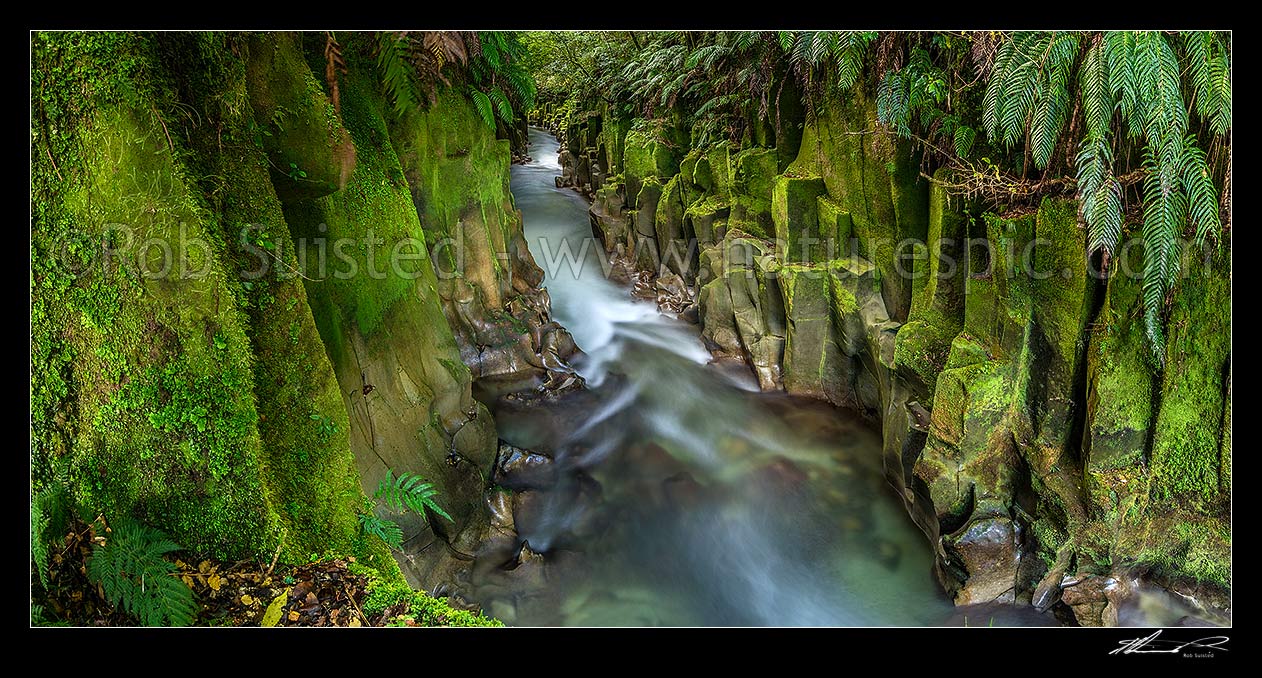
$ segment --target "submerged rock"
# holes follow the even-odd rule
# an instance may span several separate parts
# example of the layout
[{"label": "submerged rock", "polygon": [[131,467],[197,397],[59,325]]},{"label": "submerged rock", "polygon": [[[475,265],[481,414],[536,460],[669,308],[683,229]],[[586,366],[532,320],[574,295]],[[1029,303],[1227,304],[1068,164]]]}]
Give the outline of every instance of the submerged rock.
[{"label": "submerged rock", "polygon": [[495,465],[493,481],[500,486],[514,490],[548,488],[555,484],[557,479],[557,471],[552,458],[544,454],[515,447],[501,442]]}]

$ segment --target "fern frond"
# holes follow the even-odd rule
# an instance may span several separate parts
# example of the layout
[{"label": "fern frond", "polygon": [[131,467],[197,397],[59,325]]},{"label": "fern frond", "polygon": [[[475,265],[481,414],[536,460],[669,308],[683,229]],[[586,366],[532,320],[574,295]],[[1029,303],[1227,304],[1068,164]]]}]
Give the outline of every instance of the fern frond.
[{"label": "fern frond", "polygon": [[490,91],[489,96],[490,100],[494,103],[496,110],[501,120],[507,124],[511,124],[514,117],[512,106],[504,92],[498,88],[496,88]]},{"label": "fern frond", "polygon": [[407,35],[398,33],[383,32],[377,34],[376,44],[378,69],[381,75],[383,87],[396,115],[402,115],[408,111],[419,107],[423,96],[416,80],[416,74],[411,62]]},{"label": "fern frond", "polygon": [[450,521],[455,522],[433,499],[438,493],[431,483],[426,482],[417,474],[405,473],[395,476],[389,468],[386,477],[380,482],[374,497],[383,501],[390,509],[400,512],[409,509],[423,515],[426,507]]},{"label": "fern frond", "polygon": [[359,518],[361,531],[367,535],[374,536],[380,539],[391,548],[397,550],[401,550],[403,536],[401,527],[397,523],[366,513],[360,513]]},{"label": "fern frond", "polygon": [[1219,41],[1217,35],[1209,31],[1199,31],[1186,34],[1185,47],[1187,53],[1197,113],[1201,118],[1210,122],[1212,131],[1219,136],[1225,135],[1231,123],[1230,65],[1225,46]]},{"label": "fern frond", "polygon": [[960,158],[966,158],[971,150],[975,140],[976,132],[970,127],[963,125],[959,125],[954,131],[952,136],[956,153]]},{"label": "fern frond", "polygon": [[1182,185],[1187,197],[1190,220],[1195,227],[1195,235],[1198,246],[1204,243],[1207,236],[1212,234],[1216,237],[1221,228],[1217,193],[1207,165],[1204,152],[1196,146],[1194,137],[1189,136],[1185,141],[1185,147],[1183,152]]},{"label": "fern frond", "polygon": [[64,480],[55,479],[32,497],[31,508],[31,555],[36,567],[41,584],[46,589],[48,588],[49,560],[50,549],[55,540],[61,536],[69,516],[69,499]]},{"label": "fern frond", "polygon": [[160,531],[129,519],[123,519],[115,522],[104,546],[97,546],[87,565],[87,572],[91,580],[100,584],[107,601],[149,626],[169,625],[178,626],[190,625],[197,614],[192,591],[177,577],[171,576],[178,568],[161,556],[182,548]]},{"label": "fern frond", "polygon": [[1145,149],[1145,164],[1149,172],[1145,179],[1144,192],[1144,217],[1143,232],[1145,253],[1143,291],[1145,328],[1155,360],[1160,364],[1164,364],[1164,335],[1162,331],[1162,315],[1166,295],[1177,277],[1180,264],[1179,237],[1186,214],[1186,202],[1182,193],[1158,159],[1158,152],[1148,145]]},{"label": "fern frond", "polygon": [[788,31],[779,31],[777,37],[781,50],[787,53],[791,53],[798,39],[798,35],[796,32]]},{"label": "fern frond", "polygon": [[901,73],[892,70],[886,72],[879,85],[877,96],[877,110],[878,120],[892,129],[900,136],[905,137],[910,136],[910,112],[907,81]]},{"label": "fern frond", "polygon": [[1094,135],[1100,138],[1107,138],[1114,107],[1113,93],[1109,85],[1108,61],[1104,52],[1102,41],[1098,41],[1086,52],[1080,72],[1080,81],[1084,114],[1088,135]]},{"label": "fern frond", "polygon": [[484,123],[491,129],[495,129],[495,115],[492,103],[487,94],[479,90],[470,88],[470,95],[477,110]]}]

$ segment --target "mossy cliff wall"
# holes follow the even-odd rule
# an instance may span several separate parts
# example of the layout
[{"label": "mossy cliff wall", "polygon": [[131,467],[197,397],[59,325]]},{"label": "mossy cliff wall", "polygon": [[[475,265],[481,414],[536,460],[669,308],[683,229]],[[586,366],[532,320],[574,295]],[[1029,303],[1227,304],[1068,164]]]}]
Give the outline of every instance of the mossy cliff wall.
[{"label": "mossy cliff wall", "polygon": [[[481,125],[471,103],[448,92],[431,107],[400,119],[388,114],[364,46],[350,40],[338,111],[327,95],[319,46],[299,35],[144,34],[37,34],[33,39],[32,456],[35,487],[63,475],[84,512],[135,515],[200,553],[223,558],[269,557],[279,544],[283,559],[296,561],[327,552],[355,554],[399,576],[383,545],[359,534],[357,517],[384,470],[419,473],[435,483],[453,523],[432,515],[403,521],[407,543],[404,571],[415,585],[451,581],[488,527],[484,490],[498,448],[494,422],[470,392],[475,376],[504,373],[537,383],[548,371],[542,354],[566,354],[563,328],[540,331],[550,312],[507,189],[509,145]],[[447,236],[461,241],[444,249],[464,267],[437,274],[429,254]],[[160,271],[166,245],[172,249],[170,271]]]},{"label": "mossy cliff wall", "polygon": [[[747,361],[764,389],[782,389],[857,409],[882,426],[886,475],[937,552],[937,575],[958,604],[1008,601],[1071,612],[1081,624],[1112,624],[1135,582],[1156,583],[1220,608],[1230,587],[1230,241],[1224,241],[1208,259],[1193,253],[1172,298],[1164,369],[1152,361],[1139,319],[1140,252],[1112,263],[1106,277],[1093,273],[1073,201],[1048,197],[1036,206],[987,214],[920,175],[920,155],[879,126],[871,97],[860,87],[844,98],[828,98],[801,127],[800,139],[789,135],[767,148],[752,134],[740,143],[690,148],[667,121],[609,121],[607,110],[554,112],[542,121],[555,127],[565,141],[562,182],[592,196],[591,225],[606,247],[653,275],[678,274],[690,285],[704,338],[716,354]],[[583,158],[608,158],[601,178]]]}]

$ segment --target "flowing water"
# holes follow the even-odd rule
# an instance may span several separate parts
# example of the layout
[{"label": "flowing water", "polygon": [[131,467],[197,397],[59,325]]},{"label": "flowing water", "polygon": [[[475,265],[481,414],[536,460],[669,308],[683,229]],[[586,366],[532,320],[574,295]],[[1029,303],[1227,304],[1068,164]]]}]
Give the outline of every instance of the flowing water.
[{"label": "flowing water", "polygon": [[554,318],[571,331],[583,354],[573,362],[591,389],[550,406],[515,409],[502,406],[496,412],[501,438],[520,447],[548,451],[560,478],[513,496],[518,532],[544,564],[483,586],[477,593],[487,610],[516,625],[726,625],[919,625],[952,623],[952,607],[931,576],[931,552],[881,475],[879,434],[854,414],[815,401],[759,392],[752,374],[742,365],[712,364],[694,325],[664,315],[605,277],[599,241],[593,240],[585,200],[571,190],[555,188],[557,142],[550,134],[531,129],[533,162],[512,168],[512,188],[533,256],[545,272]]}]

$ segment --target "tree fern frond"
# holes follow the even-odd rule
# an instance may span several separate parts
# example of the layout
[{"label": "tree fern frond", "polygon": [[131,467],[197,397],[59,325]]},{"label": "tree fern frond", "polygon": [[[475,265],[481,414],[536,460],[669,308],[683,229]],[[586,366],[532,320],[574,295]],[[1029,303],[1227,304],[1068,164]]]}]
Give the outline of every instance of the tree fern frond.
[{"label": "tree fern frond", "polygon": [[1164,336],[1161,329],[1161,318],[1166,295],[1177,277],[1180,264],[1180,243],[1179,238],[1186,215],[1186,201],[1177,184],[1166,177],[1155,150],[1149,145],[1145,150],[1145,164],[1149,171],[1144,183],[1144,217],[1143,232],[1145,251],[1143,293],[1146,332],[1155,358],[1160,365],[1164,362]]},{"label": "tree fern frond", "polygon": [[1087,215],[1089,236],[1088,251],[1102,250],[1111,253],[1115,250],[1121,236],[1123,224],[1122,192],[1120,183],[1110,175],[1088,198],[1084,206],[1088,210]]},{"label": "tree fern frond", "polygon": [[787,53],[790,53],[798,39],[798,33],[791,31],[778,31],[777,37],[781,50]]},{"label": "tree fern frond", "polygon": [[1207,236],[1212,234],[1216,237],[1221,228],[1217,193],[1207,165],[1204,152],[1196,146],[1194,137],[1189,136],[1185,141],[1182,171],[1182,185],[1187,197],[1190,220],[1195,227],[1195,235],[1198,246],[1204,243]]},{"label": "tree fern frond", "polygon": [[960,125],[953,131],[953,141],[956,154],[961,158],[966,158],[971,150],[975,140],[976,132],[972,128],[965,125]]},{"label": "tree fern frond", "polygon": [[1107,138],[1114,107],[1113,93],[1109,85],[1108,61],[1104,52],[1102,40],[1087,50],[1080,73],[1080,78],[1084,115],[1088,135],[1094,135],[1101,138]]},{"label": "tree fern frond", "polygon": [[378,69],[381,74],[383,87],[396,115],[402,115],[409,110],[420,107],[422,96],[409,55],[407,35],[391,32],[377,33],[376,45]]},{"label": "tree fern frond", "polygon": [[878,88],[877,103],[877,110],[878,120],[892,129],[901,136],[905,137],[910,136],[910,113],[908,91],[906,80],[901,73],[891,70],[883,77]]}]

